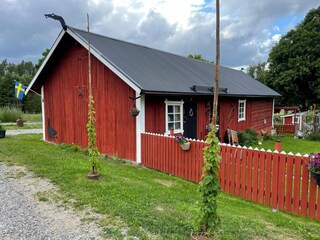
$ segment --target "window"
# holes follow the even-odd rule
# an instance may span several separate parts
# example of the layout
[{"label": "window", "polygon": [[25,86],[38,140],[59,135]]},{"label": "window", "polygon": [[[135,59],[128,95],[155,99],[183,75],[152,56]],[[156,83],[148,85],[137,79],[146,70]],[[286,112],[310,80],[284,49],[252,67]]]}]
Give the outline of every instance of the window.
[{"label": "window", "polygon": [[295,116],[295,118],[293,115],[292,120],[292,124],[299,124],[299,119],[300,121],[299,116]]},{"label": "window", "polygon": [[166,106],[166,134],[169,134],[169,130],[172,129],[174,130],[174,133],[183,133],[183,101],[170,101],[166,100],[165,102]]},{"label": "window", "polygon": [[238,122],[243,121],[247,120],[246,119],[246,100],[239,100],[238,105]]}]

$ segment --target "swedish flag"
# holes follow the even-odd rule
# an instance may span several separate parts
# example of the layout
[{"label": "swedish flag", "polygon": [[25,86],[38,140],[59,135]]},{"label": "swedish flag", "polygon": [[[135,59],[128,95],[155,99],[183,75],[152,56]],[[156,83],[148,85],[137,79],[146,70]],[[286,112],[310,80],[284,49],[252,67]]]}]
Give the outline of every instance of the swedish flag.
[{"label": "swedish flag", "polygon": [[25,94],[26,86],[25,86],[22,84],[16,81],[15,82],[15,95],[19,100],[23,100],[21,99],[23,98]]}]

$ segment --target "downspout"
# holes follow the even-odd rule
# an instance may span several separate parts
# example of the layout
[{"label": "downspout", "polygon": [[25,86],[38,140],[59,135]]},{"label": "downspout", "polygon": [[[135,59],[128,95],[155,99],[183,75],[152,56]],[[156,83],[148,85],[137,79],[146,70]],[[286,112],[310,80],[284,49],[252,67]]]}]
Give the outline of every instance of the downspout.
[{"label": "downspout", "polygon": [[44,86],[42,86],[41,89],[41,101],[42,117],[42,125],[43,137],[43,141],[47,140],[46,139],[46,135],[45,126],[46,126],[45,119],[45,109],[44,94]]},{"label": "downspout", "polygon": [[272,129],[274,126],[274,114],[275,106],[274,108],[275,103],[275,99],[273,97],[273,101],[272,114]]},{"label": "downspout", "polygon": [[144,133],[145,131],[145,95],[143,94],[140,95],[140,92],[136,92],[136,106],[140,111],[139,115],[136,118],[136,163],[140,164],[141,162],[141,133]]}]

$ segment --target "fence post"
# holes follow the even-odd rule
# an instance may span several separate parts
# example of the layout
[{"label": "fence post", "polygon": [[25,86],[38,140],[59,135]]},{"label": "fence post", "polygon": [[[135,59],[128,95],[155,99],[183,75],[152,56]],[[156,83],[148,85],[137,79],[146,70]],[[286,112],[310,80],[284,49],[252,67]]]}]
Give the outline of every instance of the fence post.
[{"label": "fence post", "polygon": [[280,153],[281,152],[282,144],[281,140],[276,140],[275,143],[275,150],[276,150]]}]

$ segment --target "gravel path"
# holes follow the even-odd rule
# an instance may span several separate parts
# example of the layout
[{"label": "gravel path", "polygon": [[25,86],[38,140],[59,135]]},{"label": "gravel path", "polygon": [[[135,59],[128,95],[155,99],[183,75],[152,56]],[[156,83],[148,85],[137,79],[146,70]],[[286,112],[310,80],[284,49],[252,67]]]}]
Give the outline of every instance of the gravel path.
[{"label": "gravel path", "polygon": [[28,134],[38,134],[42,133],[42,129],[20,129],[16,130],[6,130],[6,135],[13,135]]},{"label": "gravel path", "polygon": [[42,202],[35,194],[52,192],[56,192],[55,188],[51,183],[44,179],[33,177],[31,173],[27,171],[24,167],[12,166],[7,166],[0,162],[0,240],[20,240],[29,239],[33,240],[38,239],[44,240],[83,239],[101,239],[101,229],[91,221],[84,221],[84,218],[90,219],[96,217],[89,212],[76,212],[69,208],[58,206],[58,203],[47,200]]}]

